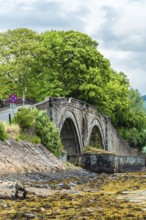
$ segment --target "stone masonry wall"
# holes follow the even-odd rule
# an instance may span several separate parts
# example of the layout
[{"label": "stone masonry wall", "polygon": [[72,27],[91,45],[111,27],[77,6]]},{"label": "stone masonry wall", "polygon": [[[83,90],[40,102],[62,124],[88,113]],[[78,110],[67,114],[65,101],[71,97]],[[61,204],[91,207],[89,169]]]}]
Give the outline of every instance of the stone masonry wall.
[{"label": "stone masonry wall", "polygon": [[90,170],[94,172],[100,173],[102,172],[111,173],[118,172],[137,171],[141,170],[145,165],[145,158],[143,157],[122,156],[117,156],[110,154],[86,154],[86,153],[82,155],[82,165],[85,169]]},{"label": "stone masonry wall", "polygon": [[133,157],[139,156],[141,155],[139,151],[136,149],[130,148],[126,141],[119,135],[117,131],[110,122],[109,135],[108,147],[108,151],[111,152],[115,153],[116,155],[123,156],[135,156]]},{"label": "stone masonry wall", "polygon": [[89,145],[90,136],[91,136],[92,129],[96,126],[98,127],[101,134],[104,149],[122,156],[138,156],[138,152],[135,150],[131,149],[123,138],[119,135],[117,131],[113,126],[108,118],[100,113],[96,107],[92,106],[87,103],[71,98],[57,98],[49,97],[49,98],[44,101],[44,102],[36,104],[36,107],[41,110],[47,110],[48,115],[53,122],[54,120],[54,122],[61,132],[61,130],[66,119],[69,118],[73,123],[77,134],[79,145],[80,150],[78,151],[82,152],[83,147],[87,145]]}]

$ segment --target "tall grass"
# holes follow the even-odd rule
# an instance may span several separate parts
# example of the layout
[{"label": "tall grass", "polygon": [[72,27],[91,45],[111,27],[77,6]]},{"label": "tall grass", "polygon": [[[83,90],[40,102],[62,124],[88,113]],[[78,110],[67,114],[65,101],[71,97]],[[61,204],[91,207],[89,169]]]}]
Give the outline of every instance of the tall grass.
[{"label": "tall grass", "polygon": [[15,140],[19,137],[20,133],[20,128],[18,124],[12,124],[10,125],[9,123],[5,122],[3,122],[3,124],[7,133],[8,133],[8,137],[14,139]]}]

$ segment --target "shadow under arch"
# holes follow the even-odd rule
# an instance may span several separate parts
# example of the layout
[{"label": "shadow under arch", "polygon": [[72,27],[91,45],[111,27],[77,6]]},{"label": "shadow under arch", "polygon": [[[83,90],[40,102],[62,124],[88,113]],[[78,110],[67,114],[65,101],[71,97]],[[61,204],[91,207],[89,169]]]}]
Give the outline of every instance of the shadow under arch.
[{"label": "shadow under arch", "polygon": [[98,126],[95,125],[92,130],[89,141],[89,146],[91,146],[95,147],[99,149],[104,149],[102,138],[100,131],[98,127]]},{"label": "shadow under arch", "polygon": [[67,118],[64,123],[62,128],[61,131],[60,136],[61,134],[61,140],[65,150],[67,151],[67,155],[69,156],[74,155],[74,156],[79,154],[80,153],[79,142],[77,135],[77,134],[73,121],[69,118]]},{"label": "shadow under arch", "polygon": [[66,111],[61,118],[59,126],[61,139],[62,143],[62,144],[64,148],[67,153],[67,160],[69,160],[71,162],[76,163],[75,160],[77,161],[77,157],[81,152],[81,148],[82,144],[81,137],[78,124],[75,115],[70,111]]},{"label": "shadow under arch", "polygon": [[102,129],[101,125],[97,119],[93,120],[92,124],[91,124],[89,132],[88,141],[89,146],[90,146],[96,147],[100,149],[105,149],[104,138],[103,130]]}]

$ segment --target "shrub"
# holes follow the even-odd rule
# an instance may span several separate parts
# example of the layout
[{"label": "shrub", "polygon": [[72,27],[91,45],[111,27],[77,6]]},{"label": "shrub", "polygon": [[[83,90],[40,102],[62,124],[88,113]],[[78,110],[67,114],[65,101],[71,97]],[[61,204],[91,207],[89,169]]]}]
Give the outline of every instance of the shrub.
[{"label": "shrub", "polygon": [[29,129],[31,126],[32,128],[35,122],[35,118],[38,113],[38,110],[34,109],[25,108],[21,108],[15,115],[13,119],[13,122],[18,123],[20,127],[23,131]]},{"label": "shrub", "polygon": [[3,124],[1,122],[0,125],[0,140],[3,141],[7,139],[8,137],[8,135],[5,129]]},{"label": "shrub", "polygon": [[53,122],[51,122],[45,111],[40,111],[37,117],[36,118],[36,123],[35,127],[37,136],[39,136],[41,140],[41,143],[47,148],[56,156],[58,157],[59,156],[61,152],[61,148],[62,144],[61,145],[60,135],[59,131]]},{"label": "shrub", "polygon": [[60,156],[61,152],[61,148],[62,144],[61,145],[60,135],[59,131],[53,122],[51,122],[45,111],[38,111],[37,109],[33,109],[21,108],[15,115],[13,119],[13,122],[18,123],[21,129],[21,133],[19,137],[19,139],[26,140],[33,143],[41,143],[56,156]]}]

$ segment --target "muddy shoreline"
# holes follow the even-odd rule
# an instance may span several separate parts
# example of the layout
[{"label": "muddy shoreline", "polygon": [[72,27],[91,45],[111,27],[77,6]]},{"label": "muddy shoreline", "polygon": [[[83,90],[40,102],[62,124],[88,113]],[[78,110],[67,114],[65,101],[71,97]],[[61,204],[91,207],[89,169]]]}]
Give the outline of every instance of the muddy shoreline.
[{"label": "muddy shoreline", "polygon": [[[50,173],[43,173],[45,172],[38,173],[16,174],[6,174],[0,176],[0,195],[5,197],[0,199],[0,220],[21,219],[19,220],[32,219],[42,220],[53,219],[62,219],[60,220],[79,219],[85,220],[88,219],[92,220],[117,219],[133,220],[140,219],[138,220],[146,219],[146,171],[129,173],[101,174],[97,174],[81,169],[76,170],[69,170]],[[24,185],[24,186],[28,192],[27,199],[14,199],[10,197],[13,193],[14,185],[16,181]]]},{"label": "muddy shoreline", "polygon": [[45,194],[48,194],[52,190],[70,189],[72,188],[90,181],[94,178],[97,178],[97,174],[96,174],[92,172],[88,171],[78,168],[77,170],[70,170],[46,173],[45,172],[35,173],[22,173],[6,174],[0,175],[0,197],[2,198],[6,197],[7,199],[9,196],[10,200],[13,194],[14,196],[16,182],[17,183],[22,186],[29,192],[33,192],[37,195],[40,195],[45,196]]},{"label": "muddy shoreline", "polygon": [[[104,173],[98,174],[85,170],[63,162],[57,158],[41,145],[34,145],[24,142],[19,143],[12,140],[9,140],[5,142],[0,142],[0,215],[0,220],[30,220],[28,219],[43,220],[53,219],[62,220],[108,220],[112,219],[133,220],[141,220],[146,219],[146,170],[141,172],[108,174]],[[14,197],[17,184],[23,187],[27,192],[26,198],[23,198],[23,193],[21,190],[17,198]]]}]

